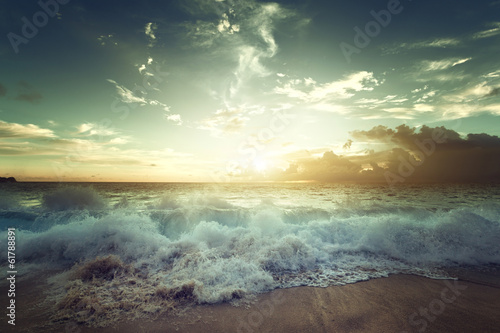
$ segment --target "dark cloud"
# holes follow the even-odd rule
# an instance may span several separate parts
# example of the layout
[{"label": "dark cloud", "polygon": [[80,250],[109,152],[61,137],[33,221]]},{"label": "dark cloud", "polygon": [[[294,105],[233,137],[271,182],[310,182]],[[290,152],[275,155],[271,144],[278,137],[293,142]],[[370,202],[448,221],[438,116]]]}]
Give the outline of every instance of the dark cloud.
[{"label": "dark cloud", "polygon": [[1,97],[5,96],[7,92],[7,88],[4,85],[0,84],[0,97]]},{"label": "dark cloud", "polygon": [[343,149],[345,150],[349,150],[351,148],[353,141],[350,139],[344,144]]},{"label": "dark cloud", "polygon": [[295,181],[306,180],[313,180],[326,182],[347,181],[355,181],[358,177],[361,167],[355,163],[351,162],[346,158],[329,151],[324,153],[322,157],[318,159],[305,159],[291,165],[281,176],[281,180],[291,180]]},{"label": "dark cloud", "polygon": [[434,127],[423,126],[418,129],[402,125],[393,130],[384,126],[377,126],[367,131],[355,131],[351,133],[354,139],[376,143],[384,142],[389,146],[387,150],[376,152],[371,151],[368,155],[346,157],[338,156],[332,152],[325,152],[322,158],[297,160],[291,164],[290,168],[280,175],[280,180],[309,180],[333,182],[338,181],[379,182],[386,182],[393,184],[408,182],[479,182],[500,181],[500,137],[484,134],[469,134],[462,138],[456,131],[441,127]]},{"label": "dark cloud", "polygon": [[40,102],[43,97],[40,93],[36,91],[34,87],[27,82],[25,81],[19,81],[17,87],[18,85],[18,94],[14,99],[19,101],[23,101],[35,104]]},{"label": "dark cloud", "polygon": [[498,87],[493,89],[486,95],[484,96],[486,97],[492,97],[500,95],[500,87]]},{"label": "dark cloud", "polygon": [[33,88],[33,86],[27,82],[22,80],[18,82],[18,87],[22,89],[28,90],[32,90]]},{"label": "dark cloud", "polygon": [[43,96],[39,93],[35,92],[32,92],[28,93],[21,93],[13,99],[16,99],[14,100],[24,101],[35,104],[41,101],[42,97]]},{"label": "dark cloud", "polygon": [[418,132],[416,128],[411,128],[406,125],[400,125],[393,130],[385,126],[379,125],[368,131],[354,131],[350,133],[352,137],[358,140],[364,140],[378,142],[385,142],[409,148],[414,148],[417,140],[420,142],[429,138],[432,138],[433,132],[439,131],[446,140],[453,142],[461,140],[459,134],[453,130],[449,130],[443,127],[431,128],[423,125]]}]

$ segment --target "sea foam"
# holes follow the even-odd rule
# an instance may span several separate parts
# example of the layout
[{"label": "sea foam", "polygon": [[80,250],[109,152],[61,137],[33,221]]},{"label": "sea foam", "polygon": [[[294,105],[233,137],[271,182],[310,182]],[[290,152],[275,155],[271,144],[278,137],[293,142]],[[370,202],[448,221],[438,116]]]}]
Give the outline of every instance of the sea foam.
[{"label": "sea foam", "polygon": [[[217,302],[225,298],[217,293],[218,288],[261,292],[281,285],[277,281],[284,276],[302,274],[303,279],[287,279],[287,284],[308,285],[307,275],[313,276],[320,271],[351,271],[349,279],[344,280],[335,275],[336,285],[351,281],[358,271],[365,277],[368,270],[384,275],[401,271],[432,272],[432,268],[463,264],[500,263],[500,225],[496,207],[484,208],[464,208],[448,211],[385,212],[373,215],[353,215],[349,217],[337,217],[334,210],[325,217],[325,210],[319,213],[308,208],[303,212],[284,210],[277,207],[263,206],[259,209],[240,208],[224,209],[201,205],[191,208],[187,206],[166,210],[151,210],[137,213],[127,209],[115,209],[104,214],[54,212],[43,218],[62,221],[42,231],[22,230],[18,232],[18,260],[33,263],[48,263],[61,267],[100,256],[112,254],[137,267],[164,274],[166,281],[184,283],[186,279],[198,281],[205,291],[199,295],[200,302]],[[300,223],[296,215],[304,219]]]},{"label": "sea foam", "polygon": [[[34,272],[38,269],[67,269],[79,263],[90,262],[99,257],[114,256],[134,269],[122,273],[122,281],[137,280],[137,286],[150,285],[175,290],[190,287],[193,302],[206,303],[234,301],[277,288],[306,285],[315,286],[341,285],[397,273],[417,274],[432,277],[446,277],[441,268],[464,265],[500,264],[500,207],[495,203],[452,209],[395,208],[390,205],[379,204],[373,207],[283,206],[267,200],[252,207],[243,207],[221,198],[196,196],[177,198],[171,195],[158,199],[155,204],[136,209],[132,200],[125,205],[105,205],[106,200],[91,190],[63,190],[52,193],[51,198],[67,196],[74,199],[55,205],[45,195],[43,208],[31,225],[17,230],[17,265],[22,273],[24,266]],[[0,234],[0,247],[6,247],[6,232]],[[85,282],[81,282],[84,289],[89,287]],[[7,260],[3,252],[1,260]]]}]

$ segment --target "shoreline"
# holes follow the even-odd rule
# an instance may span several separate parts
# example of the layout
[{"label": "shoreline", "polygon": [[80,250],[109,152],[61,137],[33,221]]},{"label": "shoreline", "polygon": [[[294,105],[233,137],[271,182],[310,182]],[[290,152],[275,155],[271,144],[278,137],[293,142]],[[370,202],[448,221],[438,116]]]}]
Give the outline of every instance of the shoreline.
[{"label": "shoreline", "polygon": [[[124,332],[201,332],[213,331],[222,332],[395,332],[500,332],[500,269],[494,267],[489,271],[480,272],[464,269],[455,271],[456,280],[440,280],[412,275],[398,274],[342,286],[318,287],[297,287],[277,290],[256,296],[255,302],[249,306],[243,305],[236,307],[229,304],[197,305],[164,315],[157,319],[138,320],[119,323],[111,327],[91,328],[71,323],[47,325],[51,309],[40,304],[45,297],[43,293],[45,284],[40,284],[47,276],[42,279],[33,278],[19,279],[18,284],[16,326],[7,325],[6,315],[0,323],[0,331],[89,333]],[[2,297],[2,307],[6,304],[6,297]],[[3,296],[5,287],[1,286],[0,291]]]}]

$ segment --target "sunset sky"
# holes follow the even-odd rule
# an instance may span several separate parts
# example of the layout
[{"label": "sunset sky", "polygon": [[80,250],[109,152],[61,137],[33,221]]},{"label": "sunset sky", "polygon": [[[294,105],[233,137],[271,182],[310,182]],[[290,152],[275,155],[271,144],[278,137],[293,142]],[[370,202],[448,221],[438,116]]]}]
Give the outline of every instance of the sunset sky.
[{"label": "sunset sky", "polygon": [[[500,1],[431,0],[351,1],[320,0],[276,2],[245,0],[106,1],[6,1],[0,12],[0,177],[13,176],[22,181],[169,181],[173,182],[273,180],[292,181],[382,181],[393,180],[444,181],[500,179]],[[401,170],[402,160],[414,162],[411,170]],[[428,143],[422,149],[415,142]],[[444,140],[433,140],[433,133]]]}]

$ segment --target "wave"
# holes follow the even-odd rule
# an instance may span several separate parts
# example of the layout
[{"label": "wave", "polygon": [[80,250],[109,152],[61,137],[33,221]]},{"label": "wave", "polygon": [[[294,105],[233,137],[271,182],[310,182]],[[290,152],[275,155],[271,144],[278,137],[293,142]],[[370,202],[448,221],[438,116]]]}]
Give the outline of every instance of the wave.
[{"label": "wave", "polygon": [[14,208],[18,206],[18,200],[9,193],[0,189],[0,210],[6,210]]},{"label": "wave", "polygon": [[357,266],[374,268],[379,262],[387,265],[387,260],[410,267],[421,268],[462,264],[500,263],[500,235],[499,208],[495,206],[432,212],[421,210],[410,212],[389,212],[371,215],[336,216],[335,212],[307,209],[302,211],[282,210],[276,207],[219,209],[214,207],[204,206],[190,209],[183,207],[170,210],[156,210],[134,213],[127,209],[117,209],[103,213],[75,212],[56,212],[41,214],[33,222],[33,214],[24,217],[32,222],[30,230],[18,230],[18,255],[22,260],[33,263],[48,262],[55,264],[66,264],[94,258],[100,255],[115,254],[124,260],[137,266],[146,263],[150,269],[163,270],[163,263],[170,263],[175,256],[177,265],[186,257],[199,256],[209,265],[215,265],[219,260],[245,271],[244,267],[257,268],[264,275],[270,276],[288,271],[311,271],[324,267],[354,266],[344,259],[356,257]]},{"label": "wave", "polygon": [[66,210],[99,209],[104,209],[107,205],[104,199],[95,191],[91,188],[83,187],[64,187],[66,188],[59,189],[52,193],[46,194],[43,197],[42,202],[42,206],[50,210],[57,210],[55,211]]},{"label": "wave", "polygon": [[[92,267],[110,262],[122,268],[114,281],[90,282],[86,279],[73,281],[59,299],[61,305],[86,303],[81,299],[69,302],[67,289],[76,295],[83,295],[91,288],[101,288],[93,294],[104,294],[110,283],[127,286],[122,291],[152,306],[156,304],[158,311],[176,295],[187,294],[190,301],[200,303],[234,302],[272,289],[304,285],[311,286],[340,285],[400,273],[417,274],[435,278],[447,276],[439,269],[461,265],[500,264],[500,205],[494,204],[445,210],[413,208],[401,209],[379,203],[370,207],[352,205],[341,208],[280,206],[267,199],[252,207],[241,207],[223,199],[209,196],[177,197],[170,195],[160,197],[149,206],[140,205],[124,196],[116,196],[117,203],[107,205],[105,199],[89,189],[81,188],[74,189],[64,188],[44,196],[42,211],[1,212],[0,217],[17,227],[16,238],[17,267],[20,272],[47,269],[70,269],[74,274],[86,263]],[[6,248],[6,231],[0,234],[0,247]],[[115,300],[115,311],[119,311],[121,303]],[[103,298],[102,303],[109,304],[112,300]],[[6,260],[5,253],[0,253],[1,260]]]},{"label": "wave", "polygon": [[[290,202],[287,195],[259,198],[254,192],[248,201],[234,192],[224,198],[188,192],[164,194],[157,192],[111,190],[98,192],[90,187],[55,188],[46,195],[32,193],[23,200],[12,200],[0,208],[0,247],[7,248],[6,227],[16,227],[16,268],[20,274],[50,269],[65,269],[56,286],[58,315],[83,322],[93,322],[100,327],[125,316],[148,316],[184,302],[208,303],[245,301],[254,295],[274,289],[296,286],[319,286],[340,285],[400,273],[416,274],[437,278],[448,276],[440,269],[462,265],[500,264],[500,204],[488,203],[474,207],[450,208],[396,206],[391,202],[350,200],[335,204],[312,201],[299,205]],[[0,260],[5,260],[6,252],[1,252]],[[89,293],[100,296],[88,298]],[[121,296],[112,291],[118,289]],[[307,204],[317,202],[317,206]]]}]

